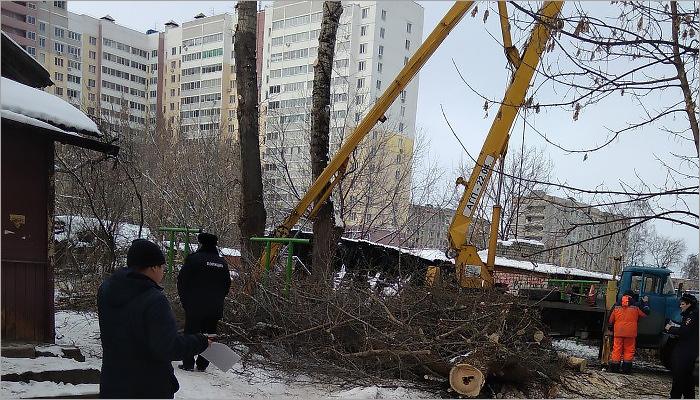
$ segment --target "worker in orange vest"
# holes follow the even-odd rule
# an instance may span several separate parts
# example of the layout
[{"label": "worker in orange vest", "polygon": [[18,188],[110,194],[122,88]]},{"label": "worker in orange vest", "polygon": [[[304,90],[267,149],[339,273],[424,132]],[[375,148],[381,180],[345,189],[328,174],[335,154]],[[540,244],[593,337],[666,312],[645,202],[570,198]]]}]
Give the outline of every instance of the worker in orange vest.
[{"label": "worker in orange vest", "polygon": [[613,347],[610,365],[610,371],[615,372],[630,373],[635,352],[636,341],[638,325],[638,318],[649,315],[648,296],[642,297],[642,305],[641,309],[633,304],[634,301],[631,295],[625,294],[621,300],[621,304],[614,307],[609,319],[610,330],[613,330]]}]

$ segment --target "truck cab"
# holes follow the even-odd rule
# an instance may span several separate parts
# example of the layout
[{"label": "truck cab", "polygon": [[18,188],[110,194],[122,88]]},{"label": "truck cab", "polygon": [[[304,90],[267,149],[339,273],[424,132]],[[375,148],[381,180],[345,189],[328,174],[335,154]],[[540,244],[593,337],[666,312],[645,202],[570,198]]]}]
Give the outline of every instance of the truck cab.
[{"label": "truck cab", "polygon": [[641,348],[660,348],[663,343],[663,332],[665,324],[669,319],[680,323],[681,319],[678,295],[675,290],[671,277],[671,271],[665,268],[642,266],[628,266],[623,271],[618,284],[617,303],[621,302],[621,297],[628,291],[633,292],[634,299],[638,302],[646,295],[649,299],[650,312],[648,316],[639,320],[638,327],[637,346]]}]

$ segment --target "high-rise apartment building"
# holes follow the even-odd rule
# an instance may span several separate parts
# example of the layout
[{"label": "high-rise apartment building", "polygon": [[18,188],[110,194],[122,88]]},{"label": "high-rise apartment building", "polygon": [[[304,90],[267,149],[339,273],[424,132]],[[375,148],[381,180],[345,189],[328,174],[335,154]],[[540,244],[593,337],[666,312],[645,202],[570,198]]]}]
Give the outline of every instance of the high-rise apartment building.
[{"label": "high-rise apartment building", "polygon": [[235,17],[229,14],[210,16],[200,14],[180,25],[172,21],[166,24],[163,32],[152,30],[141,32],[120,25],[109,15],[98,18],[68,12],[66,1],[38,2],[2,2],[2,29],[40,62],[50,73],[55,85],[46,89],[88,113],[105,121],[115,134],[125,134],[124,126],[138,130],[153,129],[157,126],[167,129],[175,138],[186,139],[215,136],[236,137],[235,103],[235,79],[233,45]]},{"label": "high-rise apartment building", "polygon": [[[264,182],[268,208],[274,222],[276,210],[283,217],[310,185],[311,175],[309,159],[310,115],[312,89],[322,15],[323,2],[301,1],[277,1],[265,9],[261,98],[267,121],[261,131]],[[330,123],[331,156],[381,95],[422,42],[423,8],[414,2],[351,2],[344,2],[336,40],[331,92]],[[385,115],[388,119],[377,126],[357,152],[356,163],[347,169],[353,174],[352,182],[336,201],[343,219],[356,230],[358,226],[375,227],[397,226],[406,218],[410,197],[410,164],[415,133],[418,81],[417,76],[401,94]]]},{"label": "high-rise apartment building", "polygon": [[599,210],[592,206],[567,199],[552,196],[536,190],[532,195],[522,198],[520,212],[517,217],[517,238],[541,241],[546,248],[571,245],[548,253],[545,262],[563,266],[610,273],[614,262],[614,258],[624,256],[627,246],[627,228],[630,222],[624,217]]}]

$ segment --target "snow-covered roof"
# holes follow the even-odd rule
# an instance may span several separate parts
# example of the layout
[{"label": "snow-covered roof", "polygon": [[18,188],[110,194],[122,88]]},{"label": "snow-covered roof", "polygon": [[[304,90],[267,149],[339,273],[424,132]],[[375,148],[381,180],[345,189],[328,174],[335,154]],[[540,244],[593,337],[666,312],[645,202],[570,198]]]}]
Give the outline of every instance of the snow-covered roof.
[{"label": "snow-covered roof", "polygon": [[9,110],[2,109],[0,112],[0,117],[15,121],[20,123],[34,126],[54,131],[62,134],[80,137],[77,133],[72,132],[68,132],[55,126],[39,120],[34,118],[29,117]]},{"label": "snow-covered roof", "polygon": [[523,239],[515,238],[516,239],[511,239],[503,241],[504,240],[498,240],[498,243],[504,246],[511,246],[516,243],[521,243],[535,245],[540,246],[544,246],[544,243],[540,241],[527,239]]},{"label": "snow-covered roof", "polygon": [[[84,113],[61,98],[35,88],[21,84],[10,79],[2,77],[0,89],[0,97],[1,109],[25,116],[48,124],[61,129],[96,136],[102,136],[96,124]],[[3,113],[2,117],[6,117],[6,113]]]},{"label": "snow-covered roof", "polygon": [[[612,275],[610,274],[596,272],[575,268],[564,267],[552,264],[542,263],[520,260],[515,260],[504,257],[496,256],[495,261],[495,265],[500,266],[550,274],[571,275],[581,277],[612,280]],[[483,262],[486,262],[488,250],[483,250],[478,252],[479,255]]]},{"label": "snow-covered roof", "polygon": [[[54,217],[58,220],[61,221],[66,225],[63,231],[54,235],[55,240],[59,242],[68,239],[69,229],[70,227],[70,239],[76,240],[78,232],[89,230],[95,230],[100,227],[99,220],[95,218],[78,216],[61,215]],[[128,247],[132,241],[138,238],[139,225],[128,223],[120,223],[115,231],[115,242],[118,247]],[[142,227],[141,238],[151,238],[151,231],[146,227]],[[113,223],[108,220],[103,220],[103,224],[110,225]]]}]

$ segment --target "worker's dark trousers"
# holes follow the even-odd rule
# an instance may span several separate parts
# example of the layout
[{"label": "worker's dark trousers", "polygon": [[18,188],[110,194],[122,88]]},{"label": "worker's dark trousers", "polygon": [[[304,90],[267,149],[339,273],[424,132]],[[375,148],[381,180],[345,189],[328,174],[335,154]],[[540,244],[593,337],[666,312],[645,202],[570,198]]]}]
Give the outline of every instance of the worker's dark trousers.
[{"label": "worker's dark trousers", "polygon": [[[187,315],[185,323],[184,333],[189,334],[202,333],[215,334],[217,325],[219,318],[193,316]],[[196,364],[198,370],[205,370],[209,364],[208,360],[200,355],[197,355]],[[181,360],[183,361],[183,367],[189,369],[193,369],[195,365],[195,358],[193,354]]]},{"label": "worker's dark trousers", "polygon": [[685,398],[690,399],[695,398],[695,380],[693,376],[695,358],[697,353],[689,352],[684,352],[677,347],[674,352],[674,359],[672,362],[672,373],[673,379],[670,398],[675,399]]}]

